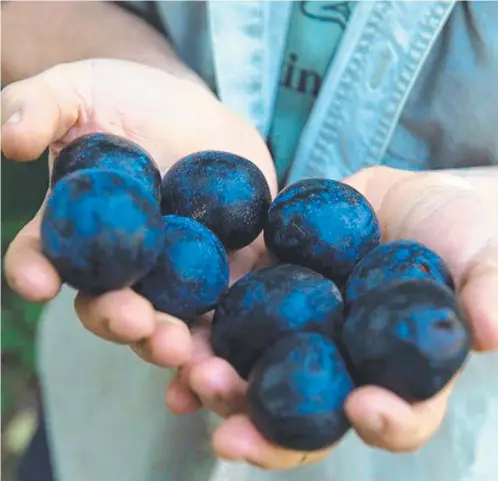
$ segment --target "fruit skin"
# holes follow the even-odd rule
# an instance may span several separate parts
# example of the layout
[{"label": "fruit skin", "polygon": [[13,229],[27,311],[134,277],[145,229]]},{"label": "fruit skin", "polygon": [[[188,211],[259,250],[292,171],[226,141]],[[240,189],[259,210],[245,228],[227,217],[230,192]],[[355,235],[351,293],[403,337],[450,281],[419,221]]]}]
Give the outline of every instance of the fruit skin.
[{"label": "fruit skin", "polygon": [[343,302],[340,292],[333,282],[307,268],[283,264],[273,267],[264,268],[247,275],[235,283],[221,300],[216,309],[212,324],[211,343],[216,355],[228,361],[236,370],[242,378],[247,379],[253,366],[266,348],[287,333],[302,331],[314,331],[330,337],[338,336],[343,322]]},{"label": "fruit skin", "polygon": [[51,176],[51,184],[52,188],[61,178],[68,174],[82,169],[93,168],[107,169],[127,174],[145,184],[158,202],[160,201],[160,193],[161,175],[153,159],[146,151],[136,144],[128,140],[115,135],[104,133],[93,133],[79,137],[61,150],[55,161]]},{"label": "fruit skin", "polygon": [[422,401],[430,398],[443,389],[460,368],[468,356],[471,345],[470,333],[456,298],[451,290],[439,282],[429,279],[415,279],[411,280],[394,282],[368,292],[353,303],[343,329],[342,343],[358,377],[358,383],[382,386],[410,402]]},{"label": "fruit skin", "polygon": [[280,261],[302,265],[310,268],[333,280],[341,287],[358,261],[379,243],[380,237],[379,225],[373,208],[361,194],[348,185],[328,179],[306,179],[291,185],[282,191],[271,204],[264,232],[264,236],[267,248]]},{"label": "fruit skin", "polygon": [[348,303],[354,302],[369,290],[377,288],[384,284],[395,280],[431,278],[453,288],[454,284],[450,273],[446,265],[440,256],[422,244],[411,240],[397,240],[380,245],[368,253],[354,268],[347,282],[345,296]]},{"label": "fruit skin", "polygon": [[270,190],[263,174],[256,165],[246,159],[231,153],[216,151],[203,151],[187,156],[175,164],[165,175],[162,182],[162,211],[164,215],[171,214],[192,218],[205,225],[216,234],[227,249],[237,250],[252,243],[262,231],[271,199]]},{"label": "fruit skin", "polygon": [[250,378],[248,388],[248,399],[251,418],[257,429],[268,439],[279,446],[292,450],[309,451],[323,449],[337,442],[351,427],[344,411],[344,404],[347,397],[354,388],[354,384],[348,372],[338,349],[333,342],[316,333],[300,333],[286,336],[269,348],[255,366]]},{"label": "fruit skin", "polygon": [[42,251],[55,267],[64,282],[84,292],[95,294],[130,286],[149,271],[155,263],[164,242],[164,230],[159,206],[142,184],[128,175],[116,172],[96,169],[85,169],[67,175],[56,184],[48,199],[41,224]]},{"label": "fruit skin", "polygon": [[157,310],[173,315],[187,321],[214,308],[220,298],[228,288],[229,274],[229,265],[226,253],[221,243],[211,231],[201,224],[191,219],[177,216],[165,216],[163,220],[165,233],[165,239],[161,253],[154,268],[134,286],[135,291],[149,299]]}]

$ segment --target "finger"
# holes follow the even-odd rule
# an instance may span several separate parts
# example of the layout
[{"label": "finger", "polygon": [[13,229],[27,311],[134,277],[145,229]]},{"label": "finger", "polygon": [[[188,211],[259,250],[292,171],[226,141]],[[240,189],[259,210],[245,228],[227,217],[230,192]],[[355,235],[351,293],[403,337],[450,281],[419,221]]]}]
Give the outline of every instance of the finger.
[{"label": "finger", "polygon": [[498,236],[496,241],[487,243],[471,260],[467,271],[460,288],[460,299],[467,318],[472,320],[471,326],[475,348],[484,351],[498,349]]},{"label": "finger", "polygon": [[156,330],[156,313],[149,301],[128,288],[123,290],[109,292],[99,296],[90,296],[82,293],[78,294],[75,300],[75,308],[77,313],[86,329],[100,337],[106,340],[126,344],[140,341],[151,336]]},{"label": "finger", "polygon": [[190,385],[189,378],[192,369],[199,363],[213,356],[209,341],[209,335],[210,331],[209,320],[207,318],[192,328],[190,340],[190,354],[188,362],[180,364],[181,368],[168,387],[166,395],[166,403],[169,409],[174,412],[180,414],[186,414],[190,412],[195,412],[203,406],[202,400],[199,397],[192,389]]},{"label": "finger", "polygon": [[443,420],[452,383],[432,399],[412,406],[391,392],[374,386],[368,386],[357,389],[349,397],[346,403],[346,412],[354,427],[362,439],[369,445],[395,452],[403,452],[412,451],[419,448],[425,444],[437,430]]},{"label": "finger", "polygon": [[187,325],[182,321],[171,316],[161,313],[156,313],[156,328],[153,334],[149,338],[145,338],[132,346],[132,349],[146,361],[162,367],[172,368],[177,367],[185,363],[190,359],[192,348],[192,344],[190,332]]},{"label": "finger", "polygon": [[28,301],[35,302],[46,301],[55,297],[61,288],[61,280],[56,270],[45,256],[41,253],[40,232],[40,213],[23,228],[9,246],[4,258],[4,269],[7,282],[12,289]]},{"label": "finger", "polygon": [[178,374],[178,379],[187,389],[191,391],[197,396],[194,392],[190,383],[190,376],[195,367],[204,361],[214,357],[210,341],[210,319],[211,315],[206,315],[199,319],[193,326],[190,333],[191,335],[191,355],[187,363],[182,364]]},{"label": "finger", "polygon": [[181,380],[178,374],[171,382],[168,387],[166,393],[166,405],[174,414],[191,414],[196,412],[202,408],[202,403],[198,396],[194,394],[186,384]]},{"label": "finger", "polygon": [[302,452],[283,449],[271,443],[260,434],[246,415],[240,414],[227,419],[213,434],[213,448],[217,455],[222,458],[233,461],[245,461],[264,469],[286,470],[316,463],[324,459],[329,453],[331,448],[313,452]]},{"label": "finger", "polygon": [[38,158],[50,144],[64,136],[77,122],[79,118],[85,111],[81,94],[75,87],[85,73],[82,69],[84,64],[75,64],[71,66],[57,66],[31,78],[14,83],[4,88],[1,95],[2,115],[2,150],[7,157],[18,160],[33,160]]},{"label": "finger", "polygon": [[191,329],[192,343],[192,356],[188,363],[182,366],[181,372],[183,380],[187,380],[191,369],[200,362],[213,356],[213,352],[211,347],[210,338],[211,329],[210,326],[210,320],[206,315],[202,320],[197,322]]},{"label": "finger", "polygon": [[223,418],[233,414],[245,411],[246,407],[246,383],[241,379],[233,368],[225,360],[215,357],[210,357],[192,367],[189,373],[188,383],[193,392],[202,400],[204,406]]}]

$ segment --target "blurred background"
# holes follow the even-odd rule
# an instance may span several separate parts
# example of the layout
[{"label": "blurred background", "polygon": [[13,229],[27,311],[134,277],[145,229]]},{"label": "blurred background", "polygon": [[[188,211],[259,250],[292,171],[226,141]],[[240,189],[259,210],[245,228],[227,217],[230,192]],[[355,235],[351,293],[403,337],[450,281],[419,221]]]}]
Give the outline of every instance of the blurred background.
[{"label": "blurred background", "polygon": [[[37,403],[36,352],[35,340],[37,325],[44,305],[28,303],[12,292],[6,284],[2,268],[1,325],[2,332],[1,341],[2,374],[1,393],[2,425],[2,481],[17,481],[14,474],[20,459],[31,440],[38,422],[36,411]],[[22,163],[14,162],[1,156],[1,216],[2,260],[10,242],[23,225],[31,219],[41,203],[46,192],[48,175],[46,155],[36,162]]]}]

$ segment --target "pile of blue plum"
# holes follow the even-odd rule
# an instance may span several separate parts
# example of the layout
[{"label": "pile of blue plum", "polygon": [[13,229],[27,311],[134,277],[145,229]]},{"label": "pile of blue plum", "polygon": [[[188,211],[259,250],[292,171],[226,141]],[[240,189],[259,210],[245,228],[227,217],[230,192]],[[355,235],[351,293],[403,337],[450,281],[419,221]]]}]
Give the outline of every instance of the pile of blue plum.
[{"label": "pile of blue plum", "polygon": [[[455,294],[452,277],[443,260],[426,246],[408,238],[382,243],[379,223],[373,208],[363,195],[345,183],[324,179],[306,179],[286,187],[273,201],[263,173],[250,161],[231,153],[215,151],[196,152],[180,159],[162,178],[153,159],[137,145],[109,134],[93,134],[79,138],[59,152],[52,176],[52,187],[42,222],[42,249],[66,283],[91,295],[129,286],[151,301],[155,308],[188,321],[213,310],[211,342],[215,354],[229,362],[248,385],[247,395],[252,420],[262,434],[277,445],[290,449],[308,451],[325,448],[339,441],[351,427],[343,407],[354,387],[370,384],[386,388],[411,403],[426,400],[441,391],[463,365],[470,351],[470,331]],[[229,287],[230,269],[227,255],[252,244],[262,234],[272,262],[240,278]]]},{"label": "pile of blue plum", "polygon": [[51,177],[51,191],[46,204],[41,227],[42,251],[55,267],[64,282],[85,293],[98,294],[129,287],[147,298],[157,310],[179,317],[187,322],[213,309],[227,289],[229,281],[229,266],[227,250],[239,249],[252,243],[262,230],[271,199],[269,188],[261,171],[250,161],[229,153],[213,151],[195,153],[182,159],[162,178],[154,159],[138,145],[120,137],[104,133],[95,133],[80,137],[62,149],[56,159]]}]

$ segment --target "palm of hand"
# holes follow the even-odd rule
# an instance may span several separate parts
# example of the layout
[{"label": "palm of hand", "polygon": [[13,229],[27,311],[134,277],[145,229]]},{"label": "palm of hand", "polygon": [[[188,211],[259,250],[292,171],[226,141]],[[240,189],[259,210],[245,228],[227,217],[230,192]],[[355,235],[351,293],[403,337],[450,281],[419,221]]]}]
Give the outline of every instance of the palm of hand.
[{"label": "palm of hand", "polygon": [[[492,210],[466,181],[448,174],[404,172],[385,168],[374,168],[360,172],[345,180],[364,194],[375,207],[382,227],[384,241],[407,238],[420,241],[441,255],[447,263],[454,277],[459,297],[473,332],[475,348],[485,350],[498,347],[498,306],[495,297],[498,290],[498,224]],[[246,385],[225,361],[214,356],[209,346],[209,327],[201,326],[194,333],[194,356],[168,387],[167,404],[173,411],[181,413],[193,412],[202,406],[207,407],[226,419],[214,435],[214,446],[219,455],[234,460],[247,460],[257,465],[278,469],[292,468],[302,460],[302,454],[277,448],[261,437],[249,420],[245,398]],[[429,401],[411,406],[396,396],[380,388],[368,387],[359,389],[347,400],[347,412],[357,432],[367,443],[395,451],[411,450],[425,443],[438,427],[443,418],[451,386]],[[306,462],[317,461],[327,454],[327,450],[309,455]],[[380,420],[381,429],[372,427],[372,419]]]}]

